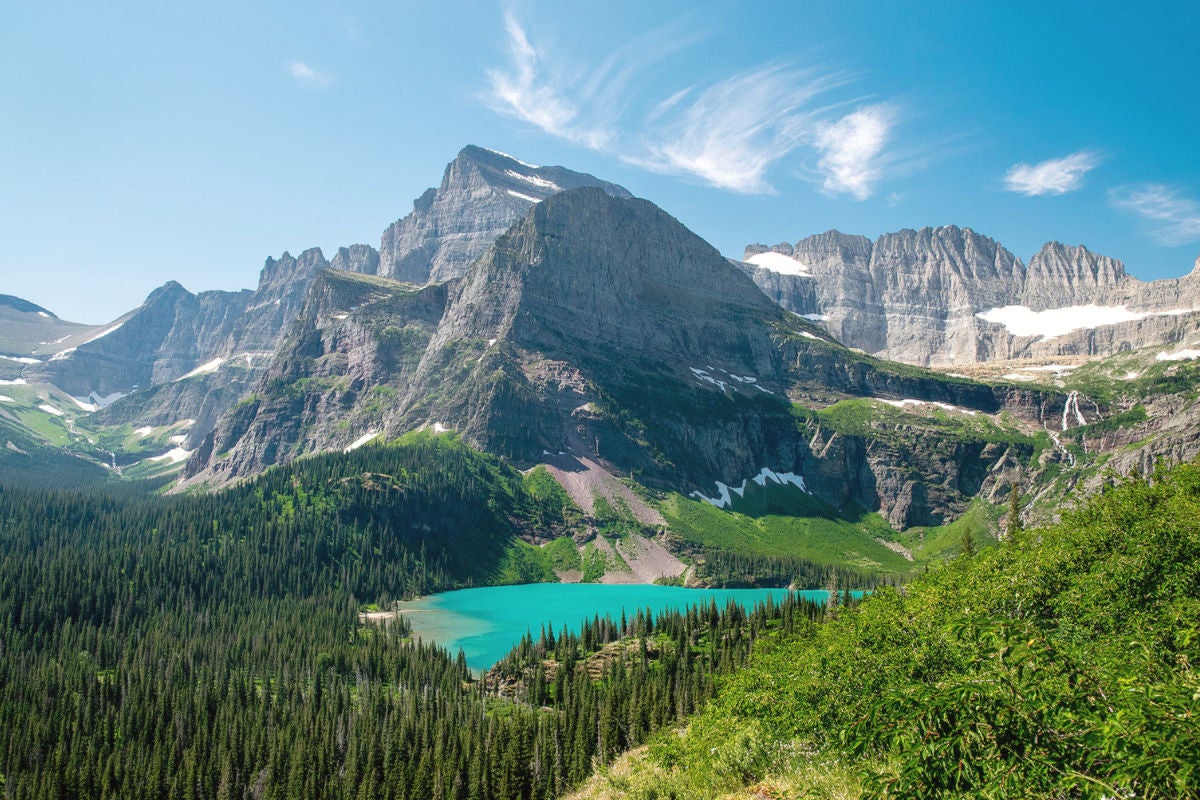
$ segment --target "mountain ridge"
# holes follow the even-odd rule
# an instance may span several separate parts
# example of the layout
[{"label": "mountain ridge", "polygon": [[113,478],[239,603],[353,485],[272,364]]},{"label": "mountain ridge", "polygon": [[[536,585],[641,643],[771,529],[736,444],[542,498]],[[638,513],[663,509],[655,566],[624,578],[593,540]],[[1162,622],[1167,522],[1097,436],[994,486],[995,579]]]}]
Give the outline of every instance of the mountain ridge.
[{"label": "mountain ridge", "polygon": [[790,310],[819,319],[838,340],[869,353],[907,363],[945,366],[999,359],[1061,355],[1102,355],[1149,345],[1175,343],[1200,327],[1200,263],[1183,277],[1143,283],[1127,273],[1122,262],[1089,251],[1085,246],[1048,242],[1026,264],[998,242],[971,229],[951,225],[903,230],[869,239],[832,230],[791,243],[748,245],[743,256],[745,267],[767,294]]}]

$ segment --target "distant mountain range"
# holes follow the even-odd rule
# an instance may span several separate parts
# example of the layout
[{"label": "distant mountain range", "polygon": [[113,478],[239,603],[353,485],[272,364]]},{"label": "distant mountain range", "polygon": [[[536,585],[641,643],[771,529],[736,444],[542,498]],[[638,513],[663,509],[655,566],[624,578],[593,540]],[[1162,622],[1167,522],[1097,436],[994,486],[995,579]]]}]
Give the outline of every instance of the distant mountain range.
[{"label": "distant mountain range", "polygon": [[1000,244],[969,229],[945,226],[886,234],[875,240],[830,231],[789,244],[747,246],[744,257],[747,270],[762,290],[786,308],[818,321],[843,343],[875,355],[912,364],[950,366],[997,360],[1074,355],[1104,355],[1183,340],[1200,329],[1200,266],[1182,278],[1144,283],[1127,274],[1122,262],[1076,247],[1050,241],[1026,265]]},{"label": "distant mountain range", "polygon": [[[828,513],[877,512],[895,529],[940,525],[963,515],[975,502],[998,503],[1017,481],[1048,497],[1099,477],[1102,466],[1142,467],[1161,454],[1184,459],[1200,449],[1197,417],[1181,394],[1188,382],[1200,277],[1142,283],[1127,275],[1122,264],[1079,248],[1049,243],[1026,265],[992,239],[956,227],[903,231],[871,240],[832,231],[790,245],[748,246],[744,262],[731,262],[661,209],[614,184],[560,167],[540,167],[469,145],[447,166],[441,184],[419,196],[411,213],[384,229],[379,250],[357,243],[327,259],[319,249],[267,259],[255,291],[192,293],[171,281],[109,326],[75,326],[17,298],[0,298],[5,335],[0,371],[0,478],[62,454],[132,476],[182,470],[183,485],[214,487],[307,454],[351,449],[420,428],[449,431],[524,468],[545,463],[568,486],[572,475],[632,476],[650,490],[737,508],[755,480],[811,494]],[[934,364],[960,372],[999,359],[1070,357],[1075,361],[977,381],[914,367]],[[1126,358],[1084,368],[1079,356]],[[1071,383],[1076,368],[1090,383]]]}]

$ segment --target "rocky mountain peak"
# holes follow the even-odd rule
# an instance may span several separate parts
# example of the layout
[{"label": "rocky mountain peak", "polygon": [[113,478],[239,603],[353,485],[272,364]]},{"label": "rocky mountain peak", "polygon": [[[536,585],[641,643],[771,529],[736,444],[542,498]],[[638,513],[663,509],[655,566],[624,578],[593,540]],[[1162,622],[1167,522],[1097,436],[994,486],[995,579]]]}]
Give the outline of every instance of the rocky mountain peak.
[{"label": "rocky mountain peak", "polygon": [[378,273],[379,257],[378,251],[369,245],[361,244],[354,244],[347,247],[340,247],[334,257],[329,261],[329,267],[333,269],[364,274],[374,274]]},{"label": "rocky mountain peak", "polygon": [[[475,333],[486,340],[510,331],[519,339],[553,338],[600,342],[605,347],[638,349],[661,358],[703,357],[709,344],[699,327],[687,330],[694,321],[713,326],[720,313],[739,306],[770,316],[779,312],[743,273],[731,267],[717,250],[652,203],[641,199],[615,197],[597,186],[559,193],[535,207],[480,260],[466,277],[455,307],[470,324],[485,327]],[[659,310],[670,306],[674,317],[668,325]],[[467,336],[466,331],[445,329],[439,335]],[[769,368],[756,353],[754,368]],[[679,318],[680,309],[692,310]]]},{"label": "rocky mountain peak", "polygon": [[1021,295],[1022,304],[1038,310],[1066,305],[1092,303],[1102,300],[1113,290],[1122,286],[1127,280],[1124,264],[1118,260],[1090,252],[1085,246],[1069,246],[1059,242],[1047,242],[1030,260],[1026,273],[1025,287]]},{"label": "rocky mountain peak", "polygon": [[414,203],[413,211],[386,229],[381,238],[378,275],[421,285],[429,281],[438,282],[464,275],[471,263],[481,256],[492,242],[521,218],[532,205],[556,193],[585,186],[596,186],[615,196],[631,197],[622,187],[561,167],[542,167],[526,163],[505,154],[468,144],[446,168],[440,186],[426,191]]},{"label": "rocky mountain peak", "polygon": [[293,257],[288,251],[284,251],[278,259],[268,257],[260,274],[258,291],[275,293],[286,289],[287,285],[301,282],[305,282],[305,288],[319,269],[328,265],[320,247],[305,249],[298,257]]}]

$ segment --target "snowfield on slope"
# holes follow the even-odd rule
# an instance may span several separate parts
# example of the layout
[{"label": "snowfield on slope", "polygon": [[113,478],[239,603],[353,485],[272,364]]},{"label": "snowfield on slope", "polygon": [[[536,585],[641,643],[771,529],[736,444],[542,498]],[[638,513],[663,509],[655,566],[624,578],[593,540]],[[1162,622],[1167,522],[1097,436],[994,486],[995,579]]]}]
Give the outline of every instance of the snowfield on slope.
[{"label": "snowfield on slope", "polygon": [[774,251],[766,251],[749,257],[746,262],[766,269],[774,273],[804,277],[811,277],[812,273],[809,267],[801,261]]},{"label": "snowfield on slope", "polygon": [[987,322],[1003,325],[1010,334],[1023,337],[1038,336],[1041,340],[1052,339],[1080,329],[1089,329],[1144,319],[1153,316],[1177,316],[1192,313],[1193,309],[1175,309],[1163,311],[1133,311],[1124,306],[1102,306],[1090,304],[1035,311],[1024,305],[1012,305],[989,309],[974,315]]}]

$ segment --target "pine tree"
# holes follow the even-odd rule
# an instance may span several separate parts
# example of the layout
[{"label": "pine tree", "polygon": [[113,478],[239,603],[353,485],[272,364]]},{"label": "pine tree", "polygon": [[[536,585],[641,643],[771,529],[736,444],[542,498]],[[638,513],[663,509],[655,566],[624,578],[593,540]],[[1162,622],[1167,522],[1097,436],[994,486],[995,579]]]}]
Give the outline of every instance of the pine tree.
[{"label": "pine tree", "polygon": [[1021,517],[1021,502],[1022,500],[1019,481],[1015,480],[1012,484],[1010,493],[1009,506],[1005,529],[1007,535],[1010,540],[1020,535],[1024,531],[1024,526]]},{"label": "pine tree", "polygon": [[964,526],[964,528],[961,539],[961,555],[969,559],[975,555],[976,549],[973,535],[969,527]]}]

